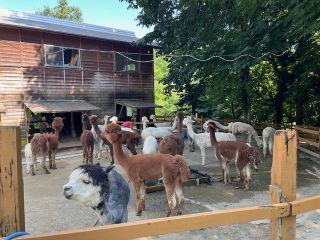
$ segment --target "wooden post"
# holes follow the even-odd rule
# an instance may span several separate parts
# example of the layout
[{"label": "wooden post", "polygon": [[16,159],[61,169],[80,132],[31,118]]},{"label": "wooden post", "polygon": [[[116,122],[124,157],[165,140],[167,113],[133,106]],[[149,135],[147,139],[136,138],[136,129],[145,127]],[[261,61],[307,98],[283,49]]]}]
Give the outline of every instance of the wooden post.
[{"label": "wooden post", "polygon": [[[296,200],[296,179],[297,157],[297,135],[295,131],[290,131],[278,130],[275,134],[273,153],[273,157],[271,177],[270,194],[271,202],[272,204],[279,203],[283,203],[292,201]],[[292,240],[296,239],[296,216],[288,216],[290,217],[276,218],[271,219],[271,239],[273,240],[277,239],[286,240]]]},{"label": "wooden post", "polygon": [[24,197],[23,186],[22,171],[21,150],[20,131],[20,127],[6,126],[0,126],[0,236],[6,236],[17,231],[24,231],[25,227],[24,208]]},{"label": "wooden post", "polygon": [[71,135],[74,139],[76,136],[75,123],[74,112],[71,112]]}]

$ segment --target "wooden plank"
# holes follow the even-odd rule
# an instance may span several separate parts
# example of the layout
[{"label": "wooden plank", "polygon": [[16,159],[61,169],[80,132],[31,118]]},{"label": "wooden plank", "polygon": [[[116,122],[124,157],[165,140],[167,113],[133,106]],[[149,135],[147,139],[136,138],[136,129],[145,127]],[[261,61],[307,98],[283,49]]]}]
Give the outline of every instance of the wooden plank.
[{"label": "wooden plank", "polygon": [[309,129],[306,127],[299,126],[295,126],[295,128],[297,131],[301,131],[314,135],[319,135],[319,130],[315,130]]},{"label": "wooden plank", "polygon": [[284,203],[267,206],[252,207],[219,211],[199,213],[181,216],[178,216],[166,218],[143,220],[135,222],[91,228],[76,230],[63,231],[55,233],[51,233],[27,236],[19,238],[20,240],[24,239],[43,240],[71,240],[75,239],[80,240],[90,239],[99,240],[118,239],[116,240],[137,238],[140,237],[171,233],[218,226],[230,224],[235,224],[244,223],[257,220],[279,217],[284,217],[289,215],[289,204]]},{"label": "wooden plank", "polygon": [[316,152],[312,152],[312,151],[300,146],[298,146],[298,150],[299,150],[310,155],[319,159],[320,159],[320,154],[314,153]]},{"label": "wooden plank", "polygon": [[310,211],[318,209],[320,209],[320,195],[312,197],[306,199],[298,200],[291,202],[291,206],[292,208],[291,213],[292,215],[296,215]]},{"label": "wooden plank", "polygon": [[299,136],[299,142],[304,142],[310,145],[317,147],[319,147],[320,142],[319,144],[319,142],[312,141],[308,139],[304,138],[303,138]]},{"label": "wooden plank", "polygon": [[0,236],[5,236],[17,231],[24,231],[25,227],[24,210],[24,198],[22,172],[21,150],[20,135],[20,127],[2,126],[0,128],[0,200]]},{"label": "wooden plank", "polygon": [[[296,200],[296,179],[297,157],[297,137],[295,131],[290,131],[278,130],[275,134],[274,142],[273,157],[271,177],[270,196],[272,204],[282,202],[288,202]],[[296,216],[290,216],[280,219],[271,219],[271,239],[294,240],[296,235]]]}]

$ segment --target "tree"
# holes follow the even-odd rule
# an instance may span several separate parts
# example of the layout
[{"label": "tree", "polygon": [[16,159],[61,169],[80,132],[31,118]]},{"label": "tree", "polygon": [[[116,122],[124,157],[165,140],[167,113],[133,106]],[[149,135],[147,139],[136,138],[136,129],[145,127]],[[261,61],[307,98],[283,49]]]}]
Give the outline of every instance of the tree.
[{"label": "tree", "polygon": [[[168,76],[164,80],[168,88],[174,88],[184,95],[193,95],[197,106],[203,98],[203,94],[220,99],[231,99],[229,109],[237,110],[241,106],[243,120],[249,121],[254,108],[258,109],[262,105],[253,98],[258,92],[259,82],[253,82],[252,70],[264,61],[269,61],[270,64],[262,64],[259,69],[272,66],[275,93],[271,96],[269,108],[273,108],[275,122],[281,123],[287,110],[284,106],[293,104],[288,98],[290,89],[294,91],[293,84],[303,76],[316,72],[316,68],[308,61],[309,57],[306,52],[298,53],[303,49],[308,48],[312,49],[312,57],[319,46],[310,48],[311,41],[319,29],[320,6],[317,0],[255,1],[218,0],[208,1],[136,0],[126,0],[131,8],[140,8],[141,10],[137,18],[140,24],[148,27],[154,26],[153,31],[145,36],[143,42],[157,41],[161,47],[161,53],[168,56],[169,70]],[[215,58],[209,58],[214,55],[223,56],[228,59],[243,55],[248,57],[241,57],[234,61],[225,61]],[[220,89],[228,89],[232,92],[219,91],[221,92],[207,93],[211,90],[210,85]],[[303,58],[308,63],[307,72],[301,69]],[[177,56],[190,55],[200,59],[207,59],[201,61],[185,57]],[[310,81],[320,80],[316,76]],[[167,83],[174,82],[174,87]],[[319,64],[319,59],[313,59]],[[230,83],[234,86],[226,86]],[[264,84],[268,81],[263,79]],[[300,86],[306,83],[301,82]]]},{"label": "tree", "polygon": [[58,5],[52,8],[51,8],[48,6],[44,6],[42,10],[36,10],[36,14],[40,15],[53,17],[63,19],[65,19],[77,22],[81,22],[83,21],[82,16],[82,11],[77,7],[73,6],[69,6],[67,0],[59,0]]}]

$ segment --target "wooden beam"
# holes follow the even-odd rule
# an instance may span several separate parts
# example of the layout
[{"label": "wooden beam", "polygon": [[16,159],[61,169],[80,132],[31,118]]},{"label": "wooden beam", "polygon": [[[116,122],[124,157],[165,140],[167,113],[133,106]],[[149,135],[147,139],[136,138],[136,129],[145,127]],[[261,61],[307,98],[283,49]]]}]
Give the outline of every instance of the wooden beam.
[{"label": "wooden beam", "polygon": [[314,135],[319,135],[319,130],[313,130],[306,127],[299,126],[295,126],[295,129],[298,131],[300,131]]},{"label": "wooden beam", "polygon": [[312,197],[306,199],[298,200],[291,202],[291,209],[292,207],[291,213],[292,215],[296,215],[310,211],[318,209],[320,209],[320,195]]},{"label": "wooden beam", "polygon": [[[274,140],[273,157],[271,177],[270,195],[271,203],[273,204],[277,203],[281,203],[293,201],[296,199],[296,179],[297,157],[297,137],[295,131],[290,131],[278,130],[275,134]],[[279,219],[275,218],[271,219],[271,239],[292,240],[296,239],[296,216],[290,216]]]},{"label": "wooden beam", "polygon": [[20,131],[20,127],[4,126],[0,126],[0,236],[7,236],[7,235],[17,231],[24,231],[25,227],[24,208],[24,194],[23,190],[22,167],[21,150]]},{"label": "wooden beam", "polygon": [[88,239],[101,240],[115,239],[119,240],[123,239],[127,239],[171,233],[191,230],[219,226],[229,224],[235,224],[244,223],[252,221],[271,218],[288,216],[290,208],[288,203],[282,203],[268,206],[252,207],[219,211],[199,213],[165,218],[143,220],[135,222],[112,225],[76,230],[64,231],[53,233],[25,236],[18,239],[21,240],[25,240],[29,239],[38,240],[84,240]]},{"label": "wooden beam", "polygon": [[319,159],[320,159],[320,154],[318,154],[314,152],[313,152],[310,150],[300,146],[298,146],[298,150],[302,151],[303,152]]},{"label": "wooden beam", "polygon": [[310,140],[299,136],[299,138],[298,136],[299,142],[304,142],[310,145],[317,147],[319,147],[320,143],[315,141],[312,141]]}]

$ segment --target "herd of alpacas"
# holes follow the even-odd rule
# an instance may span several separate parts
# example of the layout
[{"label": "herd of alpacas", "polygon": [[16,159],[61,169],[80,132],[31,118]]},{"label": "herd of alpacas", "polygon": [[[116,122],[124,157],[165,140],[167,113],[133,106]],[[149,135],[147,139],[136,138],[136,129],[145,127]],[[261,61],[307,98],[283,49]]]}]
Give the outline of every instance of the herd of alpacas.
[{"label": "herd of alpacas", "polygon": [[[136,215],[140,217],[145,208],[145,182],[156,181],[162,177],[168,204],[167,216],[171,216],[177,207],[176,215],[181,215],[184,207],[184,198],[182,185],[190,178],[190,169],[188,161],[183,155],[186,136],[183,131],[183,126],[187,128],[186,134],[190,145],[190,151],[194,151],[193,143],[200,148],[202,166],[205,165],[205,148],[212,148],[213,153],[219,161],[221,168],[224,184],[231,183],[231,179],[229,167],[230,163],[234,163],[238,173],[239,180],[235,188],[243,188],[248,191],[251,178],[251,168],[257,166],[260,162],[262,157],[259,150],[251,145],[251,137],[255,140],[258,147],[263,147],[263,155],[272,154],[273,138],[276,130],[269,126],[263,130],[262,142],[255,130],[251,125],[241,122],[233,122],[225,126],[214,120],[208,120],[203,125],[204,132],[200,133],[195,132],[194,119],[190,116],[185,117],[183,112],[178,111],[172,123],[157,124],[155,115],[150,115],[150,122],[145,115],[141,120],[143,128],[141,132],[132,128],[134,124],[126,123],[124,127],[119,125],[117,117],[104,116],[104,124],[99,125],[97,115],[88,116],[85,112],[81,116],[82,128],[82,133],[80,137],[83,153],[83,164],[73,170],[70,175],[68,183],[63,186],[63,193],[65,198],[79,201],[85,206],[93,209],[99,215],[96,223],[105,224],[123,223],[128,221],[128,206],[130,195],[129,182],[133,185],[136,198]],[[27,172],[34,176],[37,169],[37,157],[42,156],[40,164],[45,174],[50,173],[45,164],[47,155],[49,159],[49,169],[56,169],[55,157],[59,142],[59,135],[64,125],[62,117],[55,117],[52,123],[53,133],[36,134],[25,147],[25,157],[27,165]],[[111,165],[107,167],[100,166],[101,151],[104,145],[111,156]],[[126,173],[127,180],[114,169],[114,157]],[[236,134],[246,134],[248,143],[237,141]],[[142,153],[137,154],[136,147],[142,142]],[[125,154],[122,148],[124,144],[132,154]],[[98,164],[93,164],[95,159]],[[228,132],[219,132],[223,130]]]}]

